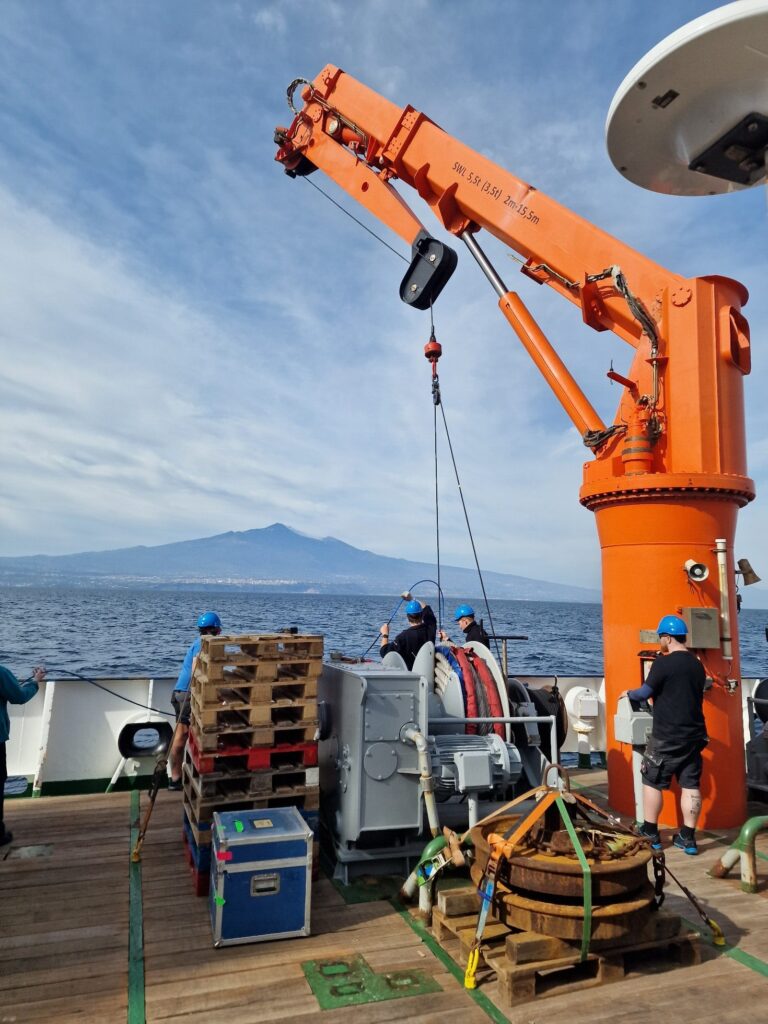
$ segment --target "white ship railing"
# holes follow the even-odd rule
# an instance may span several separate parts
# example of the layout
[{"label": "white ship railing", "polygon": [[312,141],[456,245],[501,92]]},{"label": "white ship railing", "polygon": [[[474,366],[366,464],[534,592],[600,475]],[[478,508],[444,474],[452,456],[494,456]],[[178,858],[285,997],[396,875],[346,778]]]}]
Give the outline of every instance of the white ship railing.
[{"label": "white ship railing", "polygon": [[[131,722],[158,720],[172,721],[170,699],[175,677],[150,678],[146,676],[94,677],[95,681],[115,692],[114,696],[85,681],[53,677],[26,706],[9,705],[11,728],[7,750],[9,779],[16,779],[15,787],[20,787],[20,776],[27,780],[26,796],[31,794],[33,782],[38,792],[105,791],[120,764],[117,739],[122,727]],[[605,752],[605,724],[604,681],[602,677],[588,676],[561,677],[518,675],[517,679],[533,687],[548,687],[555,682],[564,698],[575,687],[588,688],[598,694],[598,714],[593,720],[588,739],[590,750],[596,753]],[[752,733],[749,706],[759,679],[742,680],[741,697],[744,709],[744,735],[747,740]],[[151,759],[128,759],[121,774],[129,781],[133,775],[151,773]],[[578,737],[574,728],[570,728],[560,753],[578,753]],[[144,710],[120,698],[148,705],[150,696],[152,706],[168,716]],[[15,786],[12,781],[7,792],[11,795]]]}]

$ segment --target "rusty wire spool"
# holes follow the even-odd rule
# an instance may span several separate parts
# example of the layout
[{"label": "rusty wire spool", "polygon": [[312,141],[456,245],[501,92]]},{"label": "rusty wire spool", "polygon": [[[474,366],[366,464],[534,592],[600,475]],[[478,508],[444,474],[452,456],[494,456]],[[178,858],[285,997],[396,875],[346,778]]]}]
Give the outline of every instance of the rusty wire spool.
[{"label": "rusty wire spool", "polygon": [[[583,906],[581,902],[538,898],[510,890],[503,882],[497,882],[494,909],[495,916],[504,924],[526,931],[531,931],[573,941],[581,940],[583,927]],[[653,888],[647,880],[644,886],[630,897],[612,900],[592,908],[592,922],[591,941],[593,945],[622,939],[643,929],[652,911]],[[470,871],[474,883],[480,885],[483,872],[476,863]]]},{"label": "rusty wire spool", "polygon": [[[515,848],[501,860],[497,874],[494,910],[498,919],[509,926],[577,941],[582,935],[584,916],[583,872],[567,833],[552,815],[547,814]],[[646,844],[632,836],[616,832],[599,823],[580,820],[576,827],[590,870],[592,883],[591,938],[596,943],[620,940],[642,928],[650,915],[654,901],[654,890],[648,879],[648,866],[652,855]],[[490,856],[488,834],[509,835],[520,824],[521,816],[500,817],[471,831],[477,857],[472,868],[472,879],[479,887]]]},{"label": "rusty wire spool", "polygon": [[[498,878],[512,889],[555,897],[582,898],[582,870],[565,833],[554,832],[555,841],[544,848],[528,843],[521,847],[517,855],[504,861]],[[647,866],[652,856],[647,846],[619,836],[603,844],[603,850],[596,849],[596,843],[584,842],[585,853],[590,862],[593,900],[596,904],[638,891],[648,880]],[[477,862],[483,870],[488,861],[489,849],[486,837],[490,831],[502,834],[512,828],[520,820],[518,816],[495,819],[489,828],[478,830],[477,836],[473,833]],[[561,839],[568,842],[560,851],[556,846]]]}]

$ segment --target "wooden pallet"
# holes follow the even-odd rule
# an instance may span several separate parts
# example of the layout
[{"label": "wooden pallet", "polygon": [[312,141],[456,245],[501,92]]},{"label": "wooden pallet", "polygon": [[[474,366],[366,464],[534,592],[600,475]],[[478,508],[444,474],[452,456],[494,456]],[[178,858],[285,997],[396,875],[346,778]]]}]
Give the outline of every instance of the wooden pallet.
[{"label": "wooden pallet", "polygon": [[299,787],[310,788],[319,786],[319,770],[317,766],[308,767],[303,765],[283,764],[254,771],[243,771],[225,760],[224,765],[216,771],[203,773],[197,770],[190,753],[186,750],[184,758],[184,766],[190,779],[190,785],[202,800],[238,798],[276,794]]},{"label": "wooden pallet", "polygon": [[[590,953],[582,960],[578,944],[542,934],[510,928],[489,915],[480,948],[481,969],[496,977],[500,1002],[506,1009],[538,998],[605,984],[622,979],[628,970],[652,959],[666,963],[671,959],[682,965],[700,963],[699,934],[685,928],[677,915],[659,912],[652,915],[644,928],[626,938],[624,942],[614,942]],[[433,935],[444,949],[465,965],[476,934],[479,897],[473,887],[441,893],[432,916]]]},{"label": "wooden pallet", "polygon": [[224,730],[206,731],[192,717],[190,734],[194,733],[194,743],[200,754],[215,754],[222,755],[226,753],[247,752],[250,748],[268,746],[272,747],[282,744],[291,744],[295,745],[311,743],[317,739],[318,721],[313,719],[299,723],[288,721],[277,722],[271,726],[255,727],[248,725]]},{"label": "wooden pallet", "polygon": [[304,700],[316,698],[319,675],[319,667],[317,673],[311,676],[294,676],[290,674],[279,674],[276,679],[256,680],[241,677],[236,670],[218,680],[211,680],[203,674],[196,673],[190,691],[200,707],[235,708],[244,708],[257,704],[285,700]]},{"label": "wooden pallet", "polygon": [[271,661],[286,664],[313,661],[321,661],[323,654],[323,636],[317,635],[266,634],[249,634],[238,636],[202,637],[201,660],[210,665],[214,663],[252,666],[262,661]]},{"label": "wooden pallet", "polygon": [[238,745],[230,748],[225,747],[212,753],[204,753],[199,748],[194,730],[189,732],[186,750],[197,772],[201,774],[206,774],[219,771],[248,772],[263,769],[271,769],[276,770],[282,767],[316,767],[318,763],[318,749],[316,741],[260,746],[249,748],[244,748]]},{"label": "wooden pallet", "polygon": [[184,825],[185,831],[188,829],[199,849],[207,852],[209,857],[212,838],[210,822],[198,822],[193,820],[188,812],[186,805],[184,805]]},{"label": "wooden pallet", "polygon": [[317,702],[315,698],[297,700],[284,696],[267,701],[258,701],[245,705],[226,704],[222,705],[213,704],[203,705],[193,690],[190,698],[191,718],[197,726],[199,731],[223,733],[251,728],[271,727],[277,725],[298,725],[317,718]]},{"label": "wooden pallet", "polygon": [[[303,786],[285,787],[268,794],[264,794],[243,796],[239,794],[226,797],[204,798],[195,791],[190,781],[188,771],[183,771],[183,805],[190,824],[200,831],[202,825],[210,825],[215,811],[238,811],[264,809],[289,806],[313,810],[319,808],[319,788]],[[200,841],[197,834],[193,830],[196,840]]]}]

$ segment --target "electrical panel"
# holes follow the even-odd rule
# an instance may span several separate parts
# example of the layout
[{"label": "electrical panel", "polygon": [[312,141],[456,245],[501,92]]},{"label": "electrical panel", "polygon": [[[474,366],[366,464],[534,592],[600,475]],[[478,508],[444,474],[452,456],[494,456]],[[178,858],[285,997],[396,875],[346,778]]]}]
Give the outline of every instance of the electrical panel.
[{"label": "electrical panel", "polygon": [[716,608],[689,607],[681,609],[681,615],[688,627],[688,634],[686,645],[692,649],[719,649],[721,645],[720,630],[720,617],[719,612]]}]

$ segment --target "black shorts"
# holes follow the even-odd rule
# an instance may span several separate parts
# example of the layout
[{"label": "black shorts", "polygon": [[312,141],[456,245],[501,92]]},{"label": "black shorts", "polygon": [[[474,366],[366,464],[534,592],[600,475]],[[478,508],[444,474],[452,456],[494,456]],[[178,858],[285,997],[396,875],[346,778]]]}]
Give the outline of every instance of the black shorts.
[{"label": "black shorts", "polygon": [[190,696],[189,691],[174,690],[172,694],[171,701],[176,717],[177,724],[189,726],[190,722]]},{"label": "black shorts", "polygon": [[708,740],[697,740],[684,745],[665,743],[651,738],[646,748],[640,769],[643,784],[658,790],[667,790],[675,776],[680,787],[686,789],[699,789],[702,770],[702,752]]}]

